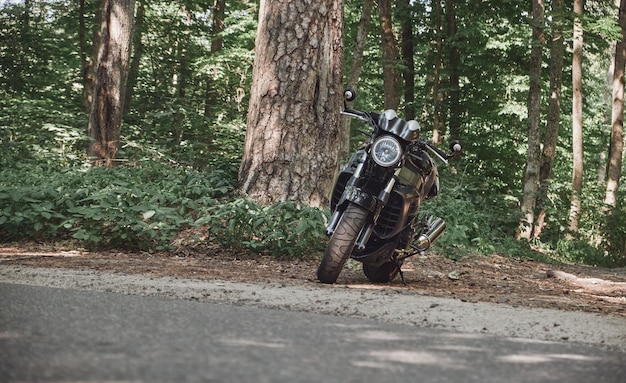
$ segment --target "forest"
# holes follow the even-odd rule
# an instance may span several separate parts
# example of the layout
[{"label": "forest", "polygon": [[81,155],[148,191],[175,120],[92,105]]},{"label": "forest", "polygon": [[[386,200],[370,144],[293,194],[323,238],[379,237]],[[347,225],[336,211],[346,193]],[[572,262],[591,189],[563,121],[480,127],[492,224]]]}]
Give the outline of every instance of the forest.
[{"label": "forest", "polygon": [[[493,254],[608,267],[626,266],[626,207],[622,182],[623,158],[624,70],[626,59],[626,1],[500,0],[294,0],[120,0],[0,0],[0,242],[51,241],[92,249],[113,248],[164,252],[184,243],[209,242],[232,249],[282,256],[317,255],[325,247],[324,227],[329,214],[326,200],[339,164],[364,141],[356,121],[349,123],[340,116],[344,86],[357,89],[356,109],[378,111],[393,107],[401,117],[420,121],[422,135],[445,148],[450,141],[460,139],[464,149],[461,157],[440,169],[441,191],[437,198],[422,205],[423,211],[445,217],[448,229],[432,251],[457,260],[468,254]],[[268,161],[266,152],[273,136],[291,137],[272,149],[281,158]],[[265,92],[276,92],[268,105]]]}]

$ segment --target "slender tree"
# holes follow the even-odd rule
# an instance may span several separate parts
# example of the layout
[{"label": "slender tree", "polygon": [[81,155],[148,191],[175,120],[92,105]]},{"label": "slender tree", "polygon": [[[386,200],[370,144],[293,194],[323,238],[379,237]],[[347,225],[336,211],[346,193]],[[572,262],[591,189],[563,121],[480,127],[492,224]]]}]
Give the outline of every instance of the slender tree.
[{"label": "slender tree", "polygon": [[[225,27],[224,21],[226,1],[224,0],[215,0],[213,7],[211,31],[211,42],[210,55],[213,56],[217,55],[223,48],[223,40],[222,33]],[[204,109],[204,115],[208,117],[217,103],[217,93],[213,79],[213,75],[209,73],[206,80],[205,104]]]},{"label": "slender tree", "polygon": [[606,193],[605,191],[604,203],[609,206],[616,207],[618,199],[618,193],[620,182],[622,164],[623,148],[624,108],[624,83],[625,79],[624,75],[626,63],[626,0],[621,0],[619,10],[618,20],[622,34],[622,39],[616,45],[612,86],[612,113],[610,145],[608,159]]},{"label": "slender tree", "polygon": [[555,158],[555,152],[559,133],[561,113],[562,77],[564,51],[563,20],[563,0],[552,0],[552,16],[551,33],[550,56],[550,84],[549,103],[546,130],[543,140],[543,146],[539,180],[540,189],[537,198],[537,209],[538,213],[532,237],[537,238],[541,236],[541,231],[545,225],[547,197]]},{"label": "slender tree", "polygon": [[91,139],[87,153],[93,165],[115,166],[116,162],[116,157],[119,146],[120,132],[122,121],[125,83],[127,78],[130,56],[132,31],[134,18],[134,0],[104,0],[99,46],[93,97],[89,122],[88,132]]},{"label": "slender tree", "polygon": [[399,76],[398,75],[398,48],[393,28],[391,0],[379,0],[378,3],[382,44],[382,58],[384,101],[384,109],[397,109],[400,102],[400,93],[398,85]]},{"label": "slender tree", "polygon": [[[91,112],[91,107],[95,83],[96,73],[96,68],[101,41],[102,25],[102,20],[105,3],[105,0],[97,0],[95,5],[96,9],[94,20],[93,37],[89,59],[82,60],[83,87],[82,102],[83,111],[88,114]],[[80,55],[86,57],[86,44],[81,44],[81,49],[85,50]]]},{"label": "slender tree", "polygon": [[401,0],[398,7],[400,12],[401,36],[401,53],[403,64],[402,76],[404,80],[404,119],[414,119],[416,115],[415,106],[415,74],[414,51],[413,27],[414,21],[411,0]]},{"label": "slender tree", "polygon": [[78,17],[79,25],[78,32],[80,53],[79,53],[81,60],[81,70],[85,70],[88,62],[87,59],[86,26],[86,9],[85,0],[79,0],[79,6]]},{"label": "slender tree", "polygon": [[578,232],[581,212],[581,204],[580,195],[582,191],[583,175],[583,157],[582,118],[583,104],[582,81],[583,39],[582,17],[584,9],[583,0],[574,0],[574,13],[577,15],[574,21],[573,38],[572,73],[572,89],[573,93],[572,102],[572,137],[573,159],[572,188],[572,193],[570,199],[569,223],[568,228],[570,232],[574,233]]},{"label": "slender tree", "polygon": [[448,61],[447,65],[448,73],[448,94],[449,126],[450,136],[457,138],[461,138],[461,117],[462,113],[461,104],[460,81],[460,70],[461,58],[458,44],[457,27],[456,4],[455,0],[445,0],[447,29]]},{"label": "slender tree", "polygon": [[252,79],[252,84],[243,157],[239,173],[239,190],[261,203],[272,203],[289,200],[317,207],[326,206],[338,166],[342,135],[339,115],[343,98],[342,72],[343,66],[343,0],[325,0],[313,3],[306,0],[261,0]]},{"label": "slender tree", "polygon": [[545,43],[544,20],[545,10],[543,0],[533,0],[532,41],[529,76],[530,83],[527,102],[528,116],[527,126],[528,136],[527,162],[524,172],[522,201],[521,206],[522,217],[516,235],[516,239],[530,239],[535,221],[535,210],[538,187],[541,154],[540,147],[541,101],[541,80],[543,47]]},{"label": "slender tree", "polygon": [[365,47],[370,28],[374,0],[363,0],[363,5],[361,11],[361,16],[357,28],[356,39],[353,49],[349,72],[347,74],[347,84],[356,90],[358,88],[358,84],[362,68],[363,58]]},{"label": "slender tree", "polygon": [[[347,85],[352,87],[354,90],[358,90],[358,86],[361,72],[365,47],[371,24],[373,4],[374,4],[374,0],[364,0],[363,3],[361,16],[357,28],[356,39],[352,53],[352,58],[350,64],[350,68],[347,74]],[[346,156],[349,149],[350,129],[352,118],[348,117],[343,118],[342,146],[344,149],[341,155],[342,158]]]},{"label": "slender tree", "polygon": [[126,114],[129,110],[131,101],[139,72],[139,68],[143,53],[144,46],[142,40],[145,17],[145,0],[137,2],[137,10],[135,18],[132,47],[132,57],[129,70],[128,78],[126,83],[124,101],[124,111]]},{"label": "slender tree", "polygon": [[433,85],[432,89],[433,107],[433,118],[432,139],[435,144],[441,144],[443,134],[445,134],[445,128],[443,122],[443,93],[441,90],[441,77],[443,54],[442,12],[441,0],[432,0],[433,32],[435,37],[434,56]]}]

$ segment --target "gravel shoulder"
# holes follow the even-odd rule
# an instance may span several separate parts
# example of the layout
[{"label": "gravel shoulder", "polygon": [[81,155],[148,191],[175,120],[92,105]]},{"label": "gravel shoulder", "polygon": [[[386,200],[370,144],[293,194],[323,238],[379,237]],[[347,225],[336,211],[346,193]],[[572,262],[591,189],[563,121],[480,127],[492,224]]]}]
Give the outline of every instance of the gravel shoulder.
[{"label": "gravel shoulder", "polygon": [[418,258],[404,267],[407,284],[396,281],[390,284],[376,285],[368,283],[356,265],[349,265],[340,278],[339,284],[327,286],[313,280],[317,259],[282,260],[258,256],[234,256],[230,254],[195,255],[186,254],[182,256],[127,253],[89,253],[50,249],[43,251],[4,246],[0,248],[0,282],[64,288],[85,289],[137,295],[146,295],[191,300],[372,319],[384,322],[405,324],[544,341],[580,342],[626,349],[626,294],[624,270],[562,267],[557,270],[552,266],[526,260],[513,260],[498,256],[455,262],[439,257]]}]

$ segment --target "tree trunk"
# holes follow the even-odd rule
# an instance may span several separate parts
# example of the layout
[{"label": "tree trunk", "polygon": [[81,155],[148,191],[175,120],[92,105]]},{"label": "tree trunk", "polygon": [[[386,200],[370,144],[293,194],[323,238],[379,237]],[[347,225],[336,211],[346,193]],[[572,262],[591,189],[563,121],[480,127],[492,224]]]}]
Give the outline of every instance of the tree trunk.
[{"label": "tree trunk", "polygon": [[84,112],[90,114],[93,97],[96,74],[96,68],[101,41],[102,26],[105,1],[103,0],[97,0],[96,5],[96,10],[94,19],[94,23],[92,47],[89,60],[84,62],[83,71],[83,83],[82,106]]},{"label": "tree trunk", "polygon": [[102,23],[100,32],[101,36],[97,62],[95,83],[88,130],[91,140],[87,154],[92,164],[97,165],[114,166],[119,145],[120,132],[122,120],[124,90],[128,72],[134,14],[134,0],[122,0],[118,1],[104,0]]},{"label": "tree trunk", "polygon": [[130,104],[134,91],[134,89],[139,71],[139,67],[143,52],[143,47],[142,38],[145,15],[145,1],[140,1],[137,5],[137,12],[135,19],[133,38],[132,49],[133,52],[129,70],[128,78],[126,83],[124,101],[124,113],[128,112],[130,108]]},{"label": "tree trunk", "polygon": [[448,97],[449,103],[449,129],[451,137],[457,139],[461,139],[461,116],[462,112],[460,102],[460,52],[458,46],[457,37],[456,4],[454,0],[446,0],[445,4],[446,8],[447,32],[448,42],[448,61],[449,83],[449,93]]},{"label": "tree trunk", "polygon": [[404,65],[403,75],[404,83],[404,118],[408,120],[416,117],[415,104],[415,68],[414,59],[413,18],[413,7],[410,0],[401,0],[399,6],[401,27],[402,31],[401,35],[402,37],[401,48],[402,58]]},{"label": "tree trunk", "polygon": [[613,77],[611,134],[607,172],[607,181],[604,202],[605,204],[613,207],[617,207],[619,185],[621,174],[623,150],[624,100],[624,77],[626,57],[626,0],[621,0],[619,11],[619,23],[622,33],[622,40],[616,45],[614,71]]},{"label": "tree trunk", "polygon": [[574,21],[573,42],[572,77],[573,98],[572,105],[572,136],[573,158],[572,192],[570,202],[569,223],[568,228],[571,233],[578,233],[581,211],[581,205],[580,196],[582,191],[583,173],[583,153],[582,130],[582,111],[583,105],[582,80],[583,31],[581,17],[583,13],[583,0],[574,0],[574,11],[577,16]]},{"label": "tree trunk", "polygon": [[[223,38],[221,35],[224,30],[225,4],[226,0],[215,0],[213,11],[211,35],[211,47],[210,54],[213,58],[223,47]],[[217,104],[217,92],[213,83],[213,77],[211,73],[208,73],[206,80],[207,82],[206,87],[204,111],[204,117],[210,117],[212,110]]]},{"label": "tree trunk", "polygon": [[540,187],[537,199],[537,208],[538,214],[534,231],[532,237],[539,238],[542,230],[545,225],[546,213],[545,206],[548,200],[547,196],[551,179],[560,124],[561,110],[562,80],[562,75],[564,51],[563,40],[564,42],[563,29],[563,0],[552,0],[552,30],[550,54],[551,61],[550,68],[550,90],[546,132],[543,141],[543,146],[542,159],[539,177],[539,183]]},{"label": "tree trunk", "polygon": [[545,10],[543,0],[533,0],[532,41],[529,76],[530,81],[528,99],[528,119],[527,123],[528,137],[527,163],[524,171],[523,186],[523,193],[521,207],[522,218],[516,233],[516,239],[530,239],[535,221],[535,210],[538,187],[541,155],[540,144],[541,104],[541,91],[542,53],[545,42],[544,23],[544,14]]},{"label": "tree trunk", "polygon": [[384,109],[397,109],[400,102],[400,93],[398,87],[398,70],[397,72],[398,49],[393,29],[391,6],[391,0],[379,0],[378,4],[380,20],[382,47],[383,87],[384,93]]},{"label": "tree trunk", "polygon": [[313,3],[305,0],[260,0],[259,20],[244,152],[239,174],[239,190],[262,204],[275,203],[287,200],[296,201],[316,207],[328,206],[329,196],[338,167],[341,139],[340,111],[343,99],[342,73],[343,63],[343,0],[325,0]]},{"label": "tree trunk", "polygon": [[86,11],[85,0],[79,0],[79,10],[78,16],[79,26],[78,30],[79,44],[81,64],[81,71],[84,71],[88,64],[87,57],[86,29],[85,14]]},{"label": "tree trunk", "polygon": [[[347,85],[352,87],[356,91],[358,90],[358,86],[360,75],[362,68],[363,56],[371,22],[371,18],[374,0],[364,0],[363,3],[362,12],[357,29],[356,39],[353,50],[352,58],[349,71],[347,75]],[[345,116],[347,117],[343,117],[343,129],[341,142],[344,149],[340,155],[341,159],[348,155],[351,129],[350,129],[352,118]]]},{"label": "tree trunk", "polygon": [[443,136],[445,132],[443,121],[443,94],[440,89],[441,81],[441,76],[443,49],[442,18],[441,0],[432,0],[432,12],[434,21],[435,47],[435,53],[433,85],[433,116],[432,141],[436,144],[441,144]]}]

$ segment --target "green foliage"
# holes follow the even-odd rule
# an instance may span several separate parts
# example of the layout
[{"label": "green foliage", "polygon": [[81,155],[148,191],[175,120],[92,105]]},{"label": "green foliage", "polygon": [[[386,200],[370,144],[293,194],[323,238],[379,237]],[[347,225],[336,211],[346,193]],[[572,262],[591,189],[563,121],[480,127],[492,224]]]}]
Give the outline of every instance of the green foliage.
[{"label": "green foliage", "polygon": [[557,260],[564,263],[584,264],[596,266],[614,266],[604,254],[602,250],[590,244],[586,241],[578,239],[565,239],[565,238],[558,241],[553,257]]},{"label": "green foliage", "polygon": [[58,169],[43,167],[21,167],[0,171],[0,240],[15,240],[31,238],[46,239],[75,239],[89,247],[109,245],[145,249],[161,249],[167,247],[175,234],[185,228],[190,226],[202,211],[232,190],[232,178],[220,171],[207,173],[147,163],[140,167],[119,167],[114,169],[77,167]]},{"label": "green foliage", "polygon": [[509,246],[510,242],[502,240],[510,237],[516,222],[515,217],[508,214],[498,214],[498,212],[509,211],[511,202],[503,196],[498,199],[484,192],[482,185],[474,185],[466,181],[456,168],[450,167],[441,171],[441,182],[439,195],[435,199],[425,202],[422,206],[423,214],[431,214],[443,218],[446,222],[446,232],[435,244],[446,257],[457,259],[469,253],[490,254],[501,251],[508,251],[504,247]]},{"label": "green foliage", "polygon": [[[77,2],[34,0],[27,2],[1,2],[0,13],[0,240],[31,238],[40,239],[72,239],[93,248],[106,245],[151,249],[168,246],[172,237],[185,228],[206,223],[211,239],[232,248],[291,256],[313,252],[323,247],[323,228],[327,213],[287,203],[264,207],[231,194],[241,158],[250,91],[258,2],[245,0],[227,1],[223,32],[218,36],[212,35],[213,2],[147,1],[141,38],[142,52],[128,112],[124,117],[118,169],[93,169],[84,167],[87,117],[81,110],[82,80]],[[614,52],[606,48],[618,35],[615,4],[597,2],[587,3],[583,20],[585,31],[585,184],[581,198],[583,205],[580,233],[573,239],[566,237],[572,172],[570,120],[571,92],[571,50],[565,50],[561,128],[546,208],[546,224],[540,241],[521,243],[512,239],[518,223],[522,173],[526,159],[526,126],[530,32],[527,1],[505,0],[486,7],[480,2],[456,2],[457,36],[447,36],[444,16],[440,95],[432,95],[436,58],[433,8],[426,2],[411,2],[411,15],[414,19],[415,101],[425,138],[432,128],[434,96],[442,96],[444,126],[448,111],[448,52],[453,47],[459,50],[461,137],[466,152],[462,159],[441,172],[441,192],[437,198],[423,205],[424,212],[444,217],[448,230],[436,245],[449,257],[458,258],[468,253],[490,254],[494,252],[558,261],[617,266],[625,260],[626,214],[623,205],[607,213],[602,203],[603,188],[590,175],[605,166],[602,155],[608,146],[609,131],[605,73]],[[375,8],[371,20],[355,108],[380,112],[383,107],[380,34]],[[345,1],[345,69],[351,61],[362,1]],[[86,52],[89,56],[95,3],[87,2]],[[211,45],[218,37],[223,43],[221,51],[212,52]],[[548,89],[549,70],[543,70],[544,89]],[[564,30],[571,30],[571,15],[566,15]],[[404,61],[392,64],[403,70]],[[553,15],[546,18],[548,32]],[[548,65],[548,49],[543,62]]]},{"label": "green foliage", "polygon": [[309,207],[303,207],[291,202],[283,202],[263,207],[248,198],[239,198],[224,204],[218,205],[210,209],[205,216],[199,219],[196,223],[200,225],[207,225],[211,240],[231,248],[242,250],[247,250],[279,256],[300,256],[314,253],[322,249],[325,243],[324,238],[324,230],[327,219],[327,215],[325,211]]},{"label": "green foliage", "polygon": [[[626,266],[626,234],[626,206],[622,206],[621,208],[610,208],[606,215],[606,220],[603,229],[605,243],[604,243],[607,253],[604,259],[605,264],[609,266]],[[624,200],[622,196],[622,201]]]},{"label": "green foliage", "polygon": [[29,239],[48,240],[71,239],[91,249],[110,246],[134,249],[158,250],[168,248],[176,234],[189,227],[206,226],[211,240],[231,248],[282,256],[295,256],[315,253],[324,246],[324,229],[327,218],[326,212],[319,209],[299,206],[289,201],[263,207],[248,199],[221,200],[233,191],[234,174],[218,170],[209,173],[144,161],[141,166],[121,166],[113,169],[85,167],[56,168],[45,166],[19,166],[0,171],[0,241]]},{"label": "green foliage", "polygon": [[83,156],[81,152],[86,142],[86,128],[80,128],[86,126],[86,117],[77,111],[56,100],[48,99],[33,99],[29,97],[17,96],[12,97],[0,91],[0,156],[0,166],[4,167],[11,166],[15,163],[34,160],[40,163],[45,163],[61,165],[71,165],[79,163]]}]

